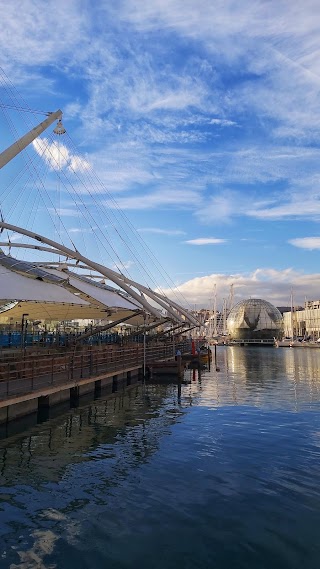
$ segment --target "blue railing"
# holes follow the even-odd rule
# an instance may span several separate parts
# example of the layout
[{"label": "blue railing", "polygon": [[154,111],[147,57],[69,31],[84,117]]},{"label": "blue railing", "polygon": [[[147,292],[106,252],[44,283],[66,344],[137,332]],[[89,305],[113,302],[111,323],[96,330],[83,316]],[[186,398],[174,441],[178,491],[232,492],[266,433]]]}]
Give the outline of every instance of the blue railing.
[{"label": "blue railing", "polygon": [[[39,347],[44,346],[67,346],[74,341],[75,338],[79,336],[78,334],[54,333],[27,333],[22,336],[21,332],[12,332],[0,332],[0,347],[5,348],[26,346],[27,347],[37,344]],[[102,333],[98,336],[93,336],[82,341],[84,344],[91,345],[96,345],[100,343],[120,343],[120,338],[118,334],[108,334]]]}]

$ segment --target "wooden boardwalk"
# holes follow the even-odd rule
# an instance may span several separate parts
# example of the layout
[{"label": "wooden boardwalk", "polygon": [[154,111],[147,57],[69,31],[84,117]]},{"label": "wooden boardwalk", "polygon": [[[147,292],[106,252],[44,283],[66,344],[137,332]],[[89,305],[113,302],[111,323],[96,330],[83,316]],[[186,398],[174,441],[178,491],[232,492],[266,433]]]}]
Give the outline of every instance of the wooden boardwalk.
[{"label": "wooden boardwalk", "polygon": [[117,390],[119,386],[127,386],[132,382],[143,378],[143,370],[159,362],[163,365],[168,364],[176,364],[173,351],[177,349],[185,351],[190,349],[189,342],[174,345],[170,343],[151,346],[144,349],[142,345],[134,345],[121,347],[107,346],[87,349],[76,352],[35,354],[20,354],[4,356],[0,362],[0,423],[12,420],[18,417],[37,411],[39,407],[54,405],[92,391],[96,392],[102,389],[107,389],[111,392]]}]

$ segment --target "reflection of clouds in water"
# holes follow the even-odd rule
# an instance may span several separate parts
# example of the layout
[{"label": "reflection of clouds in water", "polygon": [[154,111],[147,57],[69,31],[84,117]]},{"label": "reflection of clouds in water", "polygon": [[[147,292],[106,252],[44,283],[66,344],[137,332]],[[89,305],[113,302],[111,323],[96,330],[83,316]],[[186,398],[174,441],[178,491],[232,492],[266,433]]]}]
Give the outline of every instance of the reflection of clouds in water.
[{"label": "reflection of clouds in water", "polygon": [[[71,519],[61,511],[51,508],[45,510],[38,516],[48,520],[55,521],[60,525],[57,529],[57,533],[61,535],[63,534],[65,539],[70,543],[75,543],[76,539],[77,539],[81,529],[81,523],[73,519]],[[61,526],[63,524],[63,529]],[[61,524],[58,523],[61,522]]]},{"label": "reflection of clouds in water", "polygon": [[[74,543],[80,532],[81,525],[75,521],[70,521],[66,515],[55,509],[51,508],[41,512],[38,517],[41,519],[50,520],[57,523],[59,525],[63,524],[64,528],[58,527],[57,530],[57,534],[50,530],[36,530],[30,534],[35,540],[32,548],[26,551],[17,551],[20,558],[20,563],[10,565],[10,569],[55,569],[57,564],[46,564],[44,559],[46,555],[51,555],[54,550],[55,544],[63,532],[64,536],[69,543]],[[2,555],[3,559],[6,555]]]},{"label": "reflection of clouds in water", "polygon": [[48,565],[44,564],[43,559],[46,555],[52,554],[55,542],[59,539],[51,530],[35,530],[31,535],[35,540],[33,547],[26,551],[19,551],[17,552],[20,558],[20,563],[10,565],[10,569],[55,569],[57,564],[52,564]]},{"label": "reflection of clouds in water", "polygon": [[[13,493],[0,494],[6,516],[7,535],[5,539],[7,546],[0,557],[0,568],[7,561],[6,568],[51,569],[56,566],[50,564],[63,543],[78,550],[81,545],[84,525],[91,516],[95,516],[96,505],[105,505],[105,497],[110,495],[111,489],[115,490],[129,475],[132,483],[135,479],[134,470],[149,460],[159,447],[159,440],[178,419],[180,414],[172,403],[173,386],[148,386],[149,402],[147,407],[141,396],[141,389],[138,385],[133,391],[105,400],[101,400],[73,410],[64,416],[56,418],[23,434],[1,441],[0,450],[0,469],[4,486],[9,485]],[[13,520],[24,525],[25,530],[21,530],[21,536],[17,536],[11,525]],[[50,488],[48,492],[44,489],[49,482]],[[77,473],[77,481],[74,480],[74,469]],[[50,507],[54,504],[59,504],[59,508]]]},{"label": "reflection of clouds in water", "polygon": [[[151,551],[158,551],[159,539],[167,545],[162,551],[190,554],[191,563],[198,563],[199,547],[192,551],[192,539],[197,543],[212,544],[212,529],[217,535],[217,546],[225,544],[226,535],[243,552],[243,535],[250,545],[255,535],[257,550],[262,550],[256,525],[266,537],[263,552],[275,543],[269,541],[269,527],[279,526],[280,534],[286,525],[288,513],[292,513],[288,534],[297,527],[296,495],[301,499],[300,511],[302,515],[310,505],[318,515],[315,497],[318,491],[318,457],[319,426],[317,413],[293,416],[291,409],[311,409],[310,402],[320,388],[320,382],[311,385],[317,354],[271,349],[218,348],[217,353],[220,372],[213,367],[183,386],[179,399],[177,386],[148,387],[148,407],[140,390],[133,399],[116,398],[109,402],[95,402],[64,417],[54,420],[7,445],[10,450],[3,458],[4,493],[4,518],[7,524],[3,536],[7,544],[6,556],[0,562],[10,569],[61,569],[61,564],[104,568],[110,565],[141,567],[151,559]],[[158,567],[170,565],[170,559],[164,557],[153,563]],[[179,549],[184,540],[191,543],[190,551]],[[283,555],[281,543],[277,554]],[[279,406],[282,413],[273,413]],[[47,472],[47,483],[42,481]],[[318,412],[319,404],[312,407]]]},{"label": "reflection of clouds in water", "polygon": [[61,521],[66,520],[66,516],[61,512],[57,510],[53,509],[49,508],[51,509],[44,510],[40,515],[40,517],[45,518],[50,520]]}]

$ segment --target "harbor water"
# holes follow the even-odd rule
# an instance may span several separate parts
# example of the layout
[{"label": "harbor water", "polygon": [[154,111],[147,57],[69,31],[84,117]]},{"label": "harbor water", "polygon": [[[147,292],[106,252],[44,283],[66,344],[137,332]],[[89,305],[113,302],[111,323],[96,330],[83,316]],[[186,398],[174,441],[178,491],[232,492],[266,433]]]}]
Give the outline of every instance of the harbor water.
[{"label": "harbor water", "polygon": [[256,347],[217,347],[218,371],[213,367],[199,378],[196,371],[187,371],[182,388],[168,382],[160,385],[135,386],[112,397],[85,402],[43,422],[26,424],[22,433],[12,429],[0,441],[0,568],[75,569],[176,569],[229,568],[318,569],[320,556],[319,528],[320,524],[320,349]]}]

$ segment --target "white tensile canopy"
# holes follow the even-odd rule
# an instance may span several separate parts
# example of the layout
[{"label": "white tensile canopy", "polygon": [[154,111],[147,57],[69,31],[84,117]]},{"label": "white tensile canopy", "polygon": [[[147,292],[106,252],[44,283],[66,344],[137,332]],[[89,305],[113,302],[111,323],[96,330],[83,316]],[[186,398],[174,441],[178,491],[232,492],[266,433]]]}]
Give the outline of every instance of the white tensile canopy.
[{"label": "white tensile canopy", "polygon": [[[60,321],[78,319],[101,319],[118,320],[132,315],[131,323],[137,325],[143,321],[143,317],[137,315],[141,308],[108,287],[93,282],[91,283],[70,271],[62,272],[54,269],[40,270],[31,263],[21,262],[1,254],[0,259],[0,323],[8,323],[13,320],[17,321],[22,318],[23,314],[27,314],[30,320],[48,320]],[[55,282],[46,282],[45,278],[50,280]]]}]

